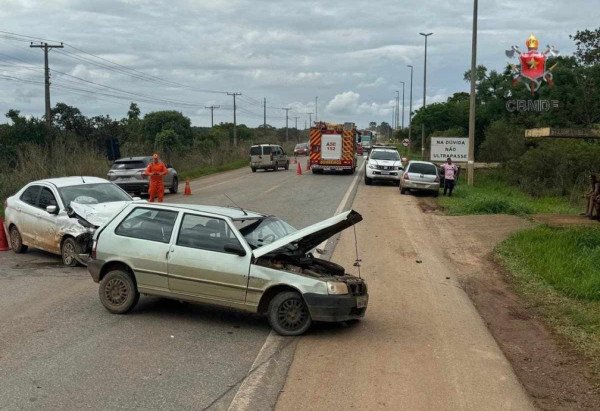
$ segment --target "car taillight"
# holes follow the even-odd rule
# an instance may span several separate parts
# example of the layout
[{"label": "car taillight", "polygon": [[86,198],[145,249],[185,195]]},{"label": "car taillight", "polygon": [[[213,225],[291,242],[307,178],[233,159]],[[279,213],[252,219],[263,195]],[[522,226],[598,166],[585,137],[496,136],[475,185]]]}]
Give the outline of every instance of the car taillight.
[{"label": "car taillight", "polygon": [[97,245],[97,239],[94,239],[93,242],[92,246],[91,257],[92,259],[96,259]]}]

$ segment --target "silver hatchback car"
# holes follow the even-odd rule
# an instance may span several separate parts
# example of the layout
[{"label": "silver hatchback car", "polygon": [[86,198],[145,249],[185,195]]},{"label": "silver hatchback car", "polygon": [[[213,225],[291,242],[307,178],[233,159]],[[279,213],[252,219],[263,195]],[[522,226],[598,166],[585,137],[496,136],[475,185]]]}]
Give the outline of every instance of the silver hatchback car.
[{"label": "silver hatchback car", "polygon": [[314,321],[345,321],[363,317],[367,307],[368,295],[365,281],[348,273],[339,265],[315,257],[309,252],[323,241],[363,219],[356,211],[348,211],[298,231],[280,218],[228,207],[137,203],[129,206],[110,222],[95,233],[89,270],[94,281],[99,283],[99,298],[106,309],[113,313],[126,313],[135,306],[141,293],[174,299],[218,305],[266,315],[272,328],[281,335],[298,335],[304,333]]},{"label": "silver hatchback car", "polygon": [[[143,157],[129,157],[116,160],[108,172],[107,179],[120,187],[129,193],[134,193],[139,196],[143,193],[147,193],[149,188],[149,176],[145,175],[146,168],[152,160],[151,156]],[[170,164],[165,163],[169,172],[163,178],[164,186],[173,194],[178,193],[178,186],[179,182],[177,172]]]},{"label": "silver hatchback car", "polygon": [[440,187],[439,171],[436,165],[430,162],[420,161],[410,161],[400,177],[400,193],[405,194],[407,190],[426,191],[433,193],[434,196],[438,196]]}]

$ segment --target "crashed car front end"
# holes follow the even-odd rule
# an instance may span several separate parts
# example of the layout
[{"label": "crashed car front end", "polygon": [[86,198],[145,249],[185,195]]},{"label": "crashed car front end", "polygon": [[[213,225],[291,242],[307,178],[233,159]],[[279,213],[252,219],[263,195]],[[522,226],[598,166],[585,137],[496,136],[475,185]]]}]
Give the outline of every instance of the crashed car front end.
[{"label": "crashed car front end", "polygon": [[314,256],[311,251],[320,243],[362,220],[362,216],[355,211],[351,210],[291,234],[277,241],[254,250],[255,259],[251,265],[247,298],[248,304],[256,304],[259,312],[266,308],[260,305],[264,295],[284,284],[291,285],[301,293],[313,320],[332,322],[360,319],[365,315],[369,298],[367,285],[364,279],[350,274],[340,265]]}]

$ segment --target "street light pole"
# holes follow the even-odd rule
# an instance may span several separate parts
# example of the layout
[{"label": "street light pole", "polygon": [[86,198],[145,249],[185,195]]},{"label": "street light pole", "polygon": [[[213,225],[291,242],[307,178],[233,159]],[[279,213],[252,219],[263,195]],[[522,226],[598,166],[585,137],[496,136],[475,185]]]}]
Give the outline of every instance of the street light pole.
[{"label": "street light pole", "polygon": [[410,82],[410,87],[409,108],[409,125],[408,123],[409,129],[409,134],[408,138],[410,143],[412,143],[412,130],[411,126],[412,110],[412,101],[413,81],[413,72],[414,68],[411,64],[406,66],[410,68],[411,75],[410,76],[411,81]]},{"label": "street light pole", "polygon": [[476,64],[477,42],[477,31],[478,9],[478,0],[474,0],[472,39],[472,54],[470,80],[471,84],[470,93],[469,127],[468,165],[467,167],[468,175],[468,185],[472,187],[474,178],[474,146],[476,103]]},{"label": "street light pole", "polygon": [[402,112],[401,125],[401,129],[404,130],[404,121],[405,103],[405,82],[403,81],[399,82],[402,83]]},{"label": "street light pole", "polygon": [[[426,91],[427,69],[427,41],[429,36],[434,33],[418,33],[423,36],[424,36],[425,40],[424,63],[424,73],[423,96],[423,109],[426,105]],[[422,160],[425,160],[424,156],[425,150],[425,125],[426,124],[422,123],[422,141],[421,148]]]}]

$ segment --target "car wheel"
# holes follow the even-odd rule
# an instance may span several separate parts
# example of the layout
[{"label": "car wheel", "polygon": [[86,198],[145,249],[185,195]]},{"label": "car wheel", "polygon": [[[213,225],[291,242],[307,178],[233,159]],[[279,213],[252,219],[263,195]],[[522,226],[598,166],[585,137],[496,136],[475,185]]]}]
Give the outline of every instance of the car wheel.
[{"label": "car wheel", "polygon": [[371,185],[372,183],[372,179],[368,177],[365,175],[364,181],[366,185]]},{"label": "car wheel", "polygon": [[284,170],[289,170],[289,161],[287,161],[287,162],[284,168],[286,169]]},{"label": "car wheel", "polygon": [[121,270],[115,270],[107,273],[101,281],[99,289],[99,296],[103,305],[109,312],[117,314],[124,314],[130,311],[137,303],[139,299],[139,293],[135,284],[130,274]]},{"label": "car wheel", "polygon": [[278,170],[278,165],[277,164],[273,167],[273,171],[277,172]]},{"label": "car wheel", "polygon": [[178,190],[178,179],[176,178],[174,178],[170,189],[169,190],[171,194],[177,194]]},{"label": "car wheel", "polygon": [[251,169],[253,173],[257,171],[257,169],[255,168],[251,168]]},{"label": "car wheel", "polygon": [[310,326],[312,322],[307,306],[299,293],[290,291],[277,294],[271,301],[269,305],[268,318],[272,329],[282,336],[294,336],[303,334]]},{"label": "car wheel", "polygon": [[12,226],[9,231],[9,235],[11,247],[14,252],[17,253],[22,253],[26,252],[28,248],[27,246],[23,244],[21,235],[19,231],[16,226]]},{"label": "car wheel", "polygon": [[82,252],[80,246],[76,242],[74,238],[69,237],[65,239],[62,243],[61,249],[61,253],[63,264],[72,268],[80,264],[74,256]]},{"label": "car wheel", "polygon": [[434,191],[433,195],[434,197],[438,197],[439,195],[439,191]]}]

